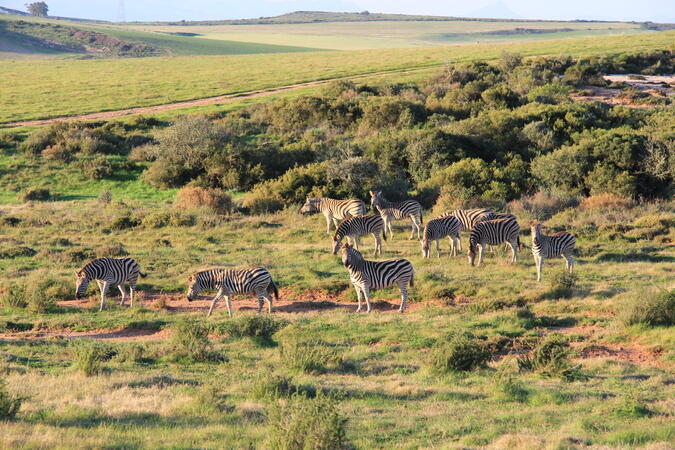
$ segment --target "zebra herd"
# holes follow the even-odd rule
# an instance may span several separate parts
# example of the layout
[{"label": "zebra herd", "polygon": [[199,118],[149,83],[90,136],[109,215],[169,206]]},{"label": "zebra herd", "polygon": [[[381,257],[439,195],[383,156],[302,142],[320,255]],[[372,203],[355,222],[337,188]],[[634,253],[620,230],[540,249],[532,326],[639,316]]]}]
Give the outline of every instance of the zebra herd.
[{"label": "zebra herd", "polygon": [[[375,239],[374,256],[382,255],[382,240],[393,239],[392,222],[409,218],[412,223],[411,240],[417,232],[424,258],[430,258],[431,242],[435,242],[437,256],[440,257],[440,242],[445,236],[450,239],[452,257],[462,250],[460,232],[469,232],[468,262],[473,266],[477,255],[481,266],[486,247],[506,243],[512,251],[511,262],[516,263],[520,244],[520,227],[514,215],[497,213],[489,209],[470,209],[449,211],[430,221],[423,228],[422,207],[417,201],[389,202],[384,198],[381,191],[370,191],[373,214],[366,214],[366,204],[360,199],[337,200],[326,198],[308,198],[299,212],[303,214],[321,213],[326,217],[327,235],[335,227],[332,237],[332,252],[335,256],[340,250],[342,263],[349,273],[350,280],[357,294],[358,304],[357,312],[362,310],[362,299],[366,304],[366,312],[371,312],[370,291],[398,285],[401,295],[400,313],[406,310],[408,297],[408,286],[414,286],[414,268],[407,259],[392,259],[381,261],[367,261],[358,250],[360,237],[372,234]],[[204,289],[217,290],[206,317],[210,316],[218,300],[224,297],[229,317],[232,313],[230,297],[235,294],[254,294],[258,301],[258,313],[266,300],[270,314],[273,308],[272,293],[278,302],[278,287],[267,270],[260,267],[245,269],[214,268],[197,272],[188,278],[187,300],[192,301]],[[117,285],[122,295],[121,305],[126,301],[125,282],[129,282],[131,307],[138,277],[146,277],[132,258],[106,258],[94,259],[77,273],[76,298],[83,297],[90,280],[96,280],[101,292],[101,312],[105,307],[106,294],[110,285]],[[564,257],[568,271],[572,272],[574,264],[573,253],[575,238],[565,231],[548,236],[541,233],[541,224],[536,221],[531,224],[532,251],[537,269],[537,281],[541,281],[541,268],[545,258]]]}]

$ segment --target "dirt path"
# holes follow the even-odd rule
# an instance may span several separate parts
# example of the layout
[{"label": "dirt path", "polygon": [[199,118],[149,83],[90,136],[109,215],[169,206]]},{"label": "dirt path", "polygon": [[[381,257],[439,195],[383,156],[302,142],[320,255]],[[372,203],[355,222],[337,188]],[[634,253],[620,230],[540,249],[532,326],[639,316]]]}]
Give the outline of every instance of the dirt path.
[{"label": "dirt path", "polygon": [[227,103],[247,98],[254,98],[272,95],[288,91],[321,85],[340,80],[348,80],[372,77],[389,74],[400,73],[410,73],[429,69],[436,66],[428,66],[409,69],[400,69],[368,73],[350,76],[333,78],[289,85],[274,88],[249,91],[196,99],[152,106],[140,107],[70,116],[57,117],[48,119],[22,121],[0,124],[0,128],[9,128],[29,126],[40,126],[47,125],[57,122],[67,122],[85,120],[103,120],[131,115],[159,113],[165,111],[193,107]]}]

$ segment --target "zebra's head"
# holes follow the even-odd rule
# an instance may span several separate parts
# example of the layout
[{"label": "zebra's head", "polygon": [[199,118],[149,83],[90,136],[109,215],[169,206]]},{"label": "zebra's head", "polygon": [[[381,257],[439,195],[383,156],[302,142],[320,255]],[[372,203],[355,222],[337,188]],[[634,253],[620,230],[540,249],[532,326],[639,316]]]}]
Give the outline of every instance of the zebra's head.
[{"label": "zebra's head", "polygon": [[342,247],[341,254],[342,258],[342,262],[345,267],[353,266],[355,262],[362,259],[362,255],[348,243],[345,243]]},{"label": "zebra's head", "polygon": [[89,284],[90,280],[84,270],[80,270],[80,271],[76,273],[76,286],[75,299],[79,299],[83,298],[85,294]]},{"label": "zebra's head", "polygon": [[342,225],[346,222],[344,221],[339,224],[339,225],[332,238],[333,246],[333,255],[337,255],[339,249],[340,249],[342,241],[344,237],[344,230],[345,226]]},{"label": "zebra's head", "polygon": [[477,240],[473,234],[473,232],[469,240],[468,258],[471,266],[475,266],[474,265],[477,249]]},{"label": "zebra's head", "polygon": [[429,258],[430,250],[430,239],[429,239],[425,228],[425,232],[423,237],[420,241],[422,248],[422,253],[424,258]]},{"label": "zebra's head", "polygon": [[381,200],[382,191],[369,191],[369,193],[371,197],[371,207],[374,211],[380,204]]},{"label": "zebra's head", "polygon": [[320,199],[316,198],[307,198],[305,203],[302,208],[301,207],[300,213],[304,215],[311,214],[319,212],[318,204]]},{"label": "zebra's head", "polygon": [[188,282],[187,299],[190,302],[196,298],[199,294],[203,287],[200,281],[198,274],[193,274],[188,278]]},{"label": "zebra's head", "polygon": [[541,233],[541,224],[540,222],[535,220],[535,221],[532,222],[530,227],[532,236],[539,236]]}]

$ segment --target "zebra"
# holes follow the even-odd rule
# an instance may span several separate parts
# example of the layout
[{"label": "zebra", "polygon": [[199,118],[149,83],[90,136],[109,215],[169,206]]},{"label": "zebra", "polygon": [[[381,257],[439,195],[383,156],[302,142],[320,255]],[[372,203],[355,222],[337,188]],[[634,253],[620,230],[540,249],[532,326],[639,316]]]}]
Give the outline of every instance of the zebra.
[{"label": "zebra", "polygon": [[[508,213],[495,213],[491,211],[490,212],[476,217],[476,223],[482,221],[489,220],[504,219],[508,219],[517,220],[516,216],[512,214]],[[488,248],[490,252],[494,252],[494,247],[488,244]],[[505,249],[509,245],[505,243]]]},{"label": "zebra", "polygon": [[519,237],[520,228],[516,219],[506,219],[500,219],[481,221],[477,223],[471,231],[469,241],[469,261],[472,267],[474,264],[477,246],[479,250],[479,258],[478,265],[482,264],[484,250],[486,245],[498,245],[506,241],[512,250],[512,254],[511,263],[517,262],[517,253],[520,242]]},{"label": "zebra", "polygon": [[531,248],[537,269],[537,282],[541,281],[541,271],[544,258],[552,258],[560,256],[566,260],[566,269],[572,274],[574,264],[573,251],[575,244],[575,238],[569,232],[559,232],[549,236],[541,233],[541,225],[537,220],[531,224],[532,249]]},{"label": "zebra", "polygon": [[373,234],[376,243],[374,255],[382,254],[380,232],[382,233],[382,238],[386,241],[386,234],[384,228],[384,221],[380,215],[370,215],[358,216],[347,219],[340,223],[336,231],[333,236],[333,254],[336,255],[341,245],[342,241],[345,237],[353,239],[354,248],[358,250],[359,241],[359,237],[369,234]]},{"label": "zebra", "polygon": [[[439,218],[450,216],[454,216],[460,221],[461,227],[460,232],[470,232],[478,221],[486,215],[493,214],[492,209],[460,209],[448,211],[440,215]],[[458,243],[459,251],[462,251],[461,239],[458,239]]]},{"label": "zebra", "polygon": [[339,221],[350,217],[354,217],[364,215],[366,211],[365,203],[359,199],[338,200],[327,198],[307,198],[305,203],[299,213],[306,214],[323,213],[326,219],[327,229],[326,234],[331,235],[331,221],[337,230]]},{"label": "zebra", "polygon": [[437,257],[440,257],[440,253],[439,240],[446,236],[450,237],[451,247],[451,256],[457,256],[457,250],[456,241],[459,241],[459,235],[461,227],[460,221],[454,216],[447,216],[431,220],[426,225],[423,232],[423,237],[420,241],[422,245],[422,253],[424,258],[429,258],[430,254],[430,246],[432,240],[436,242]]},{"label": "zebra", "polygon": [[392,221],[399,220],[409,217],[412,222],[412,227],[411,234],[409,239],[413,239],[415,230],[417,230],[418,239],[421,239],[421,234],[423,221],[422,214],[422,208],[420,203],[414,200],[407,200],[400,202],[388,202],[383,196],[381,191],[369,191],[371,198],[371,205],[374,211],[379,212],[384,219],[385,227],[385,232],[387,229],[393,240]]},{"label": "zebra", "polygon": [[357,293],[358,305],[356,312],[360,312],[362,307],[362,297],[365,298],[367,314],[371,312],[370,289],[381,289],[389,287],[396,283],[400,289],[402,301],[398,310],[401,314],[406,309],[408,296],[407,291],[408,285],[414,288],[414,272],[412,264],[406,259],[394,259],[376,262],[365,260],[359,251],[347,243],[342,246],[342,262],[349,272],[351,281]]},{"label": "zebra", "polygon": [[125,282],[129,283],[130,290],[131,307],[133,307],[134,293],[136,287],[138,276],[144,279],[147,275],[141,272],[140,267],[134,259],[128,257],[118,258],[105,257],[95,259],[86,264],[81,270],[76,273],[76,299],[83,298],[91,280],[96,280],[101,293],[101,301],[99,311],[103,311],[105,307],[106,294],[111,285],[117,285],[122,295],[120,305],[123,305],[126,299],[126,293],[124,287]]},{"label": "zebra", "polygon": [[268,312],[272,314],[273,304],[269,291],[273,292],[275,299],[279,301],[278,288],[267,269],[259,267],[244,269],[213,268],[197,272],[189,277],[188,284],[187,301],[193,301],[202,289],[217,289],[217,294],[213,299],[207,315],[210,316],[217,301],[224,295],[228,312],[228,316],[232,318],[231,302],[230,298],[231,294],[245,294],[254,293],[258,300],[258,313],[262,310],[264,299],[268,304]]}]

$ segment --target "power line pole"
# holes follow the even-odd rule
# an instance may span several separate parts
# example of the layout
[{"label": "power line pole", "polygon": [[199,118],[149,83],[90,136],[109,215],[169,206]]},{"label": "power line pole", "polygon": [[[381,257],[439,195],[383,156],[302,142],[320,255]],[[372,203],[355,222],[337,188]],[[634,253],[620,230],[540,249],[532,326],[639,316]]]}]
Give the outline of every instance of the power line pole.
[{"label": "power line pole", "polygon": [[124,0],[118,0],[117,22],[125,22],[125,9]]}]

